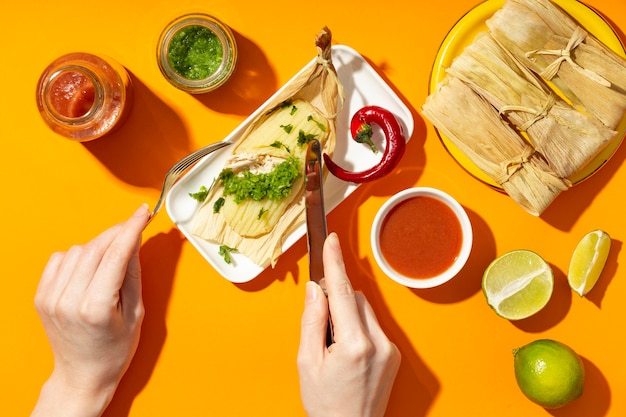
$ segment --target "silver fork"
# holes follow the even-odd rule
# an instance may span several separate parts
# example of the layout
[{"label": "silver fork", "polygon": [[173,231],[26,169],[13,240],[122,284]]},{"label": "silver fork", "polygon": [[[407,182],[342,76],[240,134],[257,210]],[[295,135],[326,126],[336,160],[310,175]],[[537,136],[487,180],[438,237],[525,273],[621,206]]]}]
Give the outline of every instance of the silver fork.
[{"label": "silver fork", "polygon": [[205,156],[224,147],[232,144],[232,142],[226,141],[222,141],[220,142],[214,143],[199,149],[180,160],[180,161],[170,168],[165,177],[160,197],[150,215],[148,222],[149,223],[161,208],[168,193],[174,184],[181,176],[189,168]]}]

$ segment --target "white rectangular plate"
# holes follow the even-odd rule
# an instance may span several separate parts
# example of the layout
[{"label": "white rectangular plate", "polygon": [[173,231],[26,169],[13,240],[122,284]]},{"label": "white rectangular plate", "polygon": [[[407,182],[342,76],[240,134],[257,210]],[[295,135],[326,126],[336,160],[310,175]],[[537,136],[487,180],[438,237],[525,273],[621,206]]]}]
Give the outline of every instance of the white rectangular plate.
[{"label": "white rectangular plate", "polygon": [[[398,118],[408,142],[413,132],[414,122],[410,111],[395,93],[366,61],[354,49],[341,45],[332,46],[333,62],[340,80],[344,87],[346,98],[343,109],[337,119],[337,137],[333,160],[348,170],[362,171],[378,163],[381,153],[374,154],[367,145],[358,144],[351,138],[349,130],[350,119],[354,113],[362,107],[369,105],[376,105],[388,109]],[[174,185],[166,200],[167,212],[171,219],[190,242],[223,277],[232,282],[239,283],[247,282],[253,279],[265,269],[255,264],[248,258],[233,251],[231,264],[227,264],[219,254],[219,244],[207,241],[191,233],[193,217],[199,204],[188,195],[199,190],[202,185],[209,186],[222,169],[227,158],[232,151],[229,146],[209,155],[202,160]],[[329,213],[357,188],[357,184],[344,182],[329,174],[324,184],[325,206]],[[235,143],[246,128],[262,109],[266,105],[262,105],[225,139]],[[283,246],[283,253],[299,239],[306,234],[306,225],[302,225],[289,235]],[[273,96],[277,95],[292,82],[293,78]],[[314,58],[301,72],[316,62]]]}]

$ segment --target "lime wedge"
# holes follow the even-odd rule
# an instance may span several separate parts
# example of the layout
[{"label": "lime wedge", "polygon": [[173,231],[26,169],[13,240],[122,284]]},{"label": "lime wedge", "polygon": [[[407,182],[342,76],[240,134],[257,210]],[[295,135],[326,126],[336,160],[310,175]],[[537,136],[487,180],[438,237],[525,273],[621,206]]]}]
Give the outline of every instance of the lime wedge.
[{"label": "lime wedge", "polygon": [[541,310],[548,302],[552,294],[554,283],[553,272],[548,263],[536,253],[528,250],[515,250],[504,254],[495,259],[486,269],[483,276],[482,287],[484,294],[490,307],[500,316],[510,320],[517,320],[529,317]]},{"label": "lime wedge", "polygon": [[580,240],[573,253],[570,263],[568,274],[568,281],[571,288],[582,297],[588,293],[594,286],[598,280],[604,268],[610,250],[611,242],[610,236],[605,232],[601,230],[595,230],[588,233]]}]

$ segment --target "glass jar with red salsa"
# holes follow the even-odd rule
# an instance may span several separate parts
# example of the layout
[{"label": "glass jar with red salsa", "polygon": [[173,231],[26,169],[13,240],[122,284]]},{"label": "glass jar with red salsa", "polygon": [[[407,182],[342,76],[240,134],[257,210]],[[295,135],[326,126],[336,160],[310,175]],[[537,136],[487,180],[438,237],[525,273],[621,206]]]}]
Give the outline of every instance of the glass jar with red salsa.
[{"label": "glass jar with red salsa", "polygon": [[113,60],[87,53],[71,53],[55,59],[43,72],[38,82],[36,96],[37,105],[42,117],[52,130],[64,136],[77,141],[89,141],[103,136],[117,129],[125,120],[132,106],[132,82],[125,68]]},{"label": "glass jar with red salsa", "polygon": [[216,18],[206,14],[196,13],[182,16],[176,19],[166,26],[160,37],[157,50],[157,60],[159,68],[166,79],[174,86],[184,91],[194,94],[205,93],[216,89],[224,84],[231,76],[235,69],[237,61],[237,45],[233,34],[229,27]]}]

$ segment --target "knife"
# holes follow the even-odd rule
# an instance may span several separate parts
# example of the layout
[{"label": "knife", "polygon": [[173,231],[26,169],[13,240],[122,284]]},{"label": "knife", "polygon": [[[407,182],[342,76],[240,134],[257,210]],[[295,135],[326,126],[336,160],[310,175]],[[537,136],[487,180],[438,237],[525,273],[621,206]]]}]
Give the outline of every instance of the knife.
[{"label": "knife", "polygon": [[[309,271],[311,280],[319,284],[320,280],[324,277],[323,260],[323,246],[327,236],[326,214],[324,206],[323,183],[322,157],[321,144],[317,139],[312,139],[308,145],[305,164],[305,199],[307,230],[308,246]],[[333,335],[332,322],[329,316],[329,322],[327,327],[326,344],[328,346],[333,343]],[[327,293],[325,287],[321,288]]]}]

